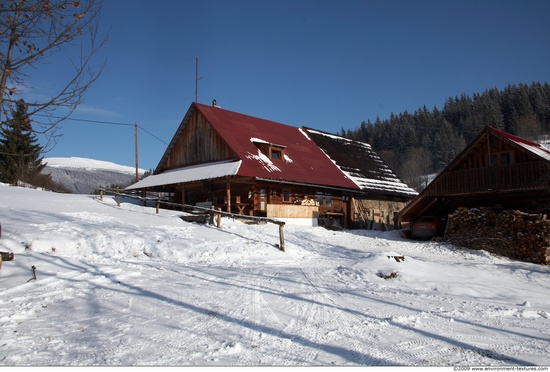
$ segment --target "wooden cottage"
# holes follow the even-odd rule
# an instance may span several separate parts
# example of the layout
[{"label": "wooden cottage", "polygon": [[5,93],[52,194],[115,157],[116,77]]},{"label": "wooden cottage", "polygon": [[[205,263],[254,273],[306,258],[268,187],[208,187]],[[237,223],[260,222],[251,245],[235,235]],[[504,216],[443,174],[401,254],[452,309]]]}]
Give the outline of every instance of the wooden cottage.
[{"label": "wooden cottage", "polygon": [[434,180],[398,214],[401,222],[412,222],[421,216],[436,215],[444,218],[459,207],[471,208],[492,207],[499,209],[514,209],[536,213],[548,213],[550,209],[550,151],[541,145],[490,127],[486,127]]},{"label": "wooden cottage", "polygon": [[[369,217],[358,200],[377,200],[377,212],[392,216],[409,200],[417,193],[397,178],[367,144],[352,141],[307,128],[298,128],[218,108],[193,102],[152,175],[126,188],[130,190],[152,191],[167,193],[175,202],[190,205],[210,206],[230,212],[264,217],[335,221],[343,227],[351,227]],[[391,211],[379,211],[383,201],[394,203]]]}]

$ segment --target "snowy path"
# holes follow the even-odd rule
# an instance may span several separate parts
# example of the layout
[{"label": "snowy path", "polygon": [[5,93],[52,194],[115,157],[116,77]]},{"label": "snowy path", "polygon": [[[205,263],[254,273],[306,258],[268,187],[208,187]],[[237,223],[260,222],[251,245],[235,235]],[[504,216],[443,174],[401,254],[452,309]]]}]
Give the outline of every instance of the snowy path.
[{"label": "snowy path", "polygon": [[[62,195],[39,195],[44,204],[36,205],[35,192],[8,190],[24,196],[29,205],[17,208],[0,193],[0,219],[4,228],[0,249],[16,251],[16,260],[5,263],[0,275],[0,366],[37,365],[368,365],[550,365],[550,268],[502,259],[483,252],[472,252],[437,243],[405,241],[396,233],[330,231],[320,228],[285,227],[287,253],[276,250],[278,228],[267,225],[250,226],[226,219],[222,229],[182,222],[173,211],[157,216],[132,204],[114,208],[112,200],[100,203],[92,198],[79,197],[75,206],[61,205]],[[398,278],[384,280],[378,275],[398,271]],[[37,266],[37,280],[29,281],[31,264]],[[398,263],[387,255],[405,255],[405,261]],[[49,208],[48,199],[58,207]]]},{"label": "snowy path", "polygon": [[190,267],[160,263],[119,262],[115,267],[95,267],[82,273],[72,273],[22,285],[0,293],[2,303],[1,332],[12,336],[2,343],[2,364],[63,365],[322,365],[498,365],[542,363],[550,348],[548,337],[548,312],[492,305],[476,301],[467,301],[395,288],[388,290],[372,284],[362,291],[340,280],[342,275],[350,275],[341,267],[326,271],[310,268],[268,266],[252,269],[197,266]]}]

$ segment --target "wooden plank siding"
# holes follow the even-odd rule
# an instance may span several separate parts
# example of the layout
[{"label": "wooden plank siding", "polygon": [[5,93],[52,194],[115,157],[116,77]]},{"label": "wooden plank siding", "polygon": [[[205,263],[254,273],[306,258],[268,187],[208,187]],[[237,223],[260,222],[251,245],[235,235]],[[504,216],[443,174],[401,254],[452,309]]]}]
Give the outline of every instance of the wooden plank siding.
[{"label": "wooden plank siding", "polygon": [[229,147],[225,142],[215,131],[211,130],[211,127],[202,114],[198,111],[194,111],[188,124],[188,127],[178,140],[168,158],[165,170],[169,169],[206,162],[211,162],[225,160],[238,157]]},{"label": "wooden plank siding", "polygon": [[445,172],[427,191],[427,196],[439,196],[462,195],[476,193],[481,193],[499,191],[514,191],[544,189],[549,187],[549,166],[548,162],[539,161],[537,162],[531,162],[471,169],[463,169]]}]

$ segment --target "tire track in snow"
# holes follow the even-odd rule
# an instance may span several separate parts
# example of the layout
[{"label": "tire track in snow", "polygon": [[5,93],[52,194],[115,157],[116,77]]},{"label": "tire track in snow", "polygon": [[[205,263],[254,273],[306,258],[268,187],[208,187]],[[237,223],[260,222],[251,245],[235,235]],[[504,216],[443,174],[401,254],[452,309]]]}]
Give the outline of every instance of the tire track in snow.
[{"label": "tire track in snow", "polygon": [[[211,330],[224,329],[224,310],[216,307],[215,301],[203,303],[197,295],[205,291],[206,283],[212,282],[213,277],[206,274],[197,276],[197,272],[186,268],[177,267],[169,270],[152,266],[143,275],[144,279],[130,286],[136,290],[144,292],[144,298],[149,304],[132,304],[133,308],[127,311],[128,324],[140,324],[132,317],[132,313],[149,313],[148,307],[154,306],[157,316],[149,323],[150,329],[142,327],[130,330],[130,334],[137,342],[121,342],[112,353],[120,358],[129,356],[129,363],[135,364],[160,365],[190,365],[215,364],[222,348],[219,344],[219,337],[214,336]],[[166,289],[155,293],[151,292],[149,288],[163,288],[159,283],[165,276],[166,271],[170,272],[172,279]],[[162,349],[157,349],[154,345],[163,345]],[[212,288],[214,298],[217,289]]]},{"label": "tire track in snow", "polygon": [[[262,355],[259,364],[264,365],[308,365],[315,358],[316,352],[310,345],[310,341],[314,343],[315,337],[312,333],[312,328],[308,324],[311,320],[320,316],[312,302],[305,303],[294,293],[298,292],[302,293],[302,287],[299,291],[294,287],[290,288],[283,286],[285,274],[268,270],[256,270],[249,273],[248,288],[250,292],[252,312],[252,322],[258,325],[257,329],[249,330],[248,335],[254,342],[253,347],[265,349],[265,353],[254,353]],[[285,304],[285,308],[280,308],[281,303]],[[247,365],[255,361],[248,361]]]},{"label": "tire track in snow", "polygon": [[[389,345],[388,349],[408,355],[409,360],[406,365],[424,365],[428,363],[444,365],[498,365],[517,364],[521,365],[527,363],[514,351],[514,347],[518,344],[524,345],[526,341],[530,346],[525,349],[527,355],[533,347],[550,349],[547,339],[533,339],[525,336],[529,331],[524,332],[518,331],[508,332],[502,329],[501,321],[487,317],[487,306],[471,301],[459,303],[455,299],[449,298],[441,299],[433,295],[427,295],[413,291],[397,291],[391,295],[400,299],[404,309],[414,310],[410,315],[390,315],[387,319],[392,333],[399,331],[403,340],[412,340]],[[427,310],[431,301],[437,304],[448,302],[453,311],[447,313],[440,308],[432,310]],[[470,329],[467,334],[456,334],[455,329],[464,330],[465,323]],[[414,308],[421,306],[426,311],[420,311]],[[459,311],[458,308],[465,308],[469,311]],[[517,322],[520,328],[522,322]]]},{"label": "tire track in snow", "polygon": [[[389,356],[388,352],[385,348],[379,347],[378,343],[379,337],[370,326],[370,322],[363,310],[351,304],[350,300],[346,298],[328,286],[328,278],[324,278],[314,269],[301,269],[304,276],[317,293],[324,299],[325,307],[331,309],[328,321],[330,329],[334,330],[332,337],[331,342],[338,342],[338,338],[345,340],[347,349],[346,361],[334,361],[329,363],[336,364],[380,365],[397,364],[404,364],[398,356]],[[355,315],[356,322],[349,322],[349,317],[346,313]]]},{"label": "tire track in snow", "polygon": [[[369,306],[374,301],[381,301],[386,304],[383,312],[378,310],[378,323],[384,325],[376,330],[380,339],[386,339],[383,353],[386,357],[391,356],[393,364],[416,365],[424,365],[431,360],[441,360],[441,364],[448,364],[450,359],[447,353],[451,353],[448,342],[444,341],[445,337],[438,338],[436,333],[433,338],[429,336],[430,332],[439,332],[446,330],[452,334],[449,324],[452,319],[448,317],[434,316],[430,311],[425,311],[425,307],[433,300],[437,305],[443,302],[435,296],[408,290],[402,290],[397,287],[390,290],[379,288],[374,286],[362,292],[361,296],[367,296],[371,299]],[[453,299],[447,298],[446,302],[455,303]],[[378,293],[379,289],[384,291],[383,297]],[[342,297],[337,291],[332,292],[340,298]],[[404,340],[392,343],[391,340]],[[424,329],[431,329],[431,331],[425,332]]]},{"label": "tire track in snow", "polygon": [[[369,353],[373,355],[373,360],[359,360],[361,364],[368,363],[369,365],[380,364],[403,365],[424,365],[434,360],[440,360],[442,365],[456,362],[453,354],[460,352],[470,354],[469,361],[492,356],[485,349],[473,347],[469,348],[452,338],[435,334],[431,338],[429,334],[435,330],[447,329],[451,333],[452,319],[436,316],[428,312],[415,310],[413,303],[416,297],[424,297],[413,291],[406,291],[394,290],[392,295],[396,299],[388,301],[387,294],[385,291],[385,302],[392,305],[397,311],[397,315],[391,315],[392,306],[387,307],[383,310],[387,313],[385,318],[380,318],[381,310],[377,309],[379,316],[365,321],[364,318],[368,316],[364,311],[356,306],[354,301],[327,285],[315,283],[313,277],[317,277],[320,283],[327,283],[316,269],[308,270],[308,277],[313,285],[323,293],[336,306],[340,306],[344,311],[354,313],[360,324],[369,325],[366,339],[364,344],[352,344],[356,350],[368,349]],[[351,341],[356,335],[356,331],[349,327],[342,327],[343,332],[349,335]],[[496,353],[494,357],[508,362],[514,361]],[[368,296],[376,300],[377,296],[374,292]],[[391,343],[391,340],[413,340]],[[349,319],[348,315],[342,319]],[[419,339],[419,335],[425,338]],[[482,363],[488,363],[484,359]],[[477,358],[472,359],[471,355]]]}]

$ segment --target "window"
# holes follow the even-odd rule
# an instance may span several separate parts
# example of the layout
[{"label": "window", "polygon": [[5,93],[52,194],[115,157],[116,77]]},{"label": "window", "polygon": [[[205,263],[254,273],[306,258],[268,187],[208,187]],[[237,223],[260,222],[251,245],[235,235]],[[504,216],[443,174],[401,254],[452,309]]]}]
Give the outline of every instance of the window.
[{"label": "window", "polygon": [[491,154],[490,159],[490,166],[494,166],[498,165],[498,159],[496,154]]},{"label": "window", "polygon": [[269,142],[261,139],[255,138],[250,139],[264,155],[273,160],[284,161],[285,157],[284,153],[286,146]]},{"label": "window", "polygon": [[512,153],[510,152],[506,152],[501,154],[501,165],[508,165],[512,164],[513,160]]},{"label": "window", "polygon": [[323,205],[323,194],[322,192],[318,192],[316,193],[317,201],[318,205],[321,206]]},{"label": "window", "polygon": [[513,163],[513,156],[512,152],[501,152],[499,153],[495,153],[491,154],[490,158],[490,162],[491,166],[502,166],[509,165]]},{"label": "window", "polygon": [[330,193],[328,193],[325,195],[325,199],[326,205],[327,207],[331,207],[332,205],[332,197]]},{"label": "window", "polygon": [[290,190],[283,190],[283,202],[290,202]]},{"label": "window", "polygon": [[280,160],[282,159],[282,151],[277,149],[270,149],[271,156],[271,159]]},{"label": "window", "polygon": [[268,155],[271,159],[281,161],[285,160],[284,159],[284,151],[285,147],[283,146],[270,144],[269,147],[268,151]]},{"label": "window", "polygon": [[267,189],[263,188],[261,189],[260,190],[260,210],[264,211],[266,210],[267,198]]}]

